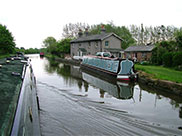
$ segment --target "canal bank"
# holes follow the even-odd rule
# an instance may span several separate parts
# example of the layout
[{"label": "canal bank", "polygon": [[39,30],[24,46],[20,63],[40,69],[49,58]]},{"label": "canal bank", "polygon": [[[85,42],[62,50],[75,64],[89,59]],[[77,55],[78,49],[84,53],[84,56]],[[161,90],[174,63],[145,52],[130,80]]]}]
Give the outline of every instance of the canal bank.
[{"label": "canal bank", "polygon": [[[182,85],[181,83],[177,83],[170,81],[157,79],[151,78],[153,77],[149,74],[147,74],[147,73],[140,70],[138,72],[137,70],[138,76],[138,82],[141,84],[148,85],[146,86],[152,87],[156,90],[158,91],[162,91],[175,94],[175,95],[179,95],[182,96]],[[69,59],[55,58],[56,61],[65,63],[79,66],[81,62],[77,60]]]},{"label": "canal bank", "polygon": [[154,79],[150,77],[152,77],[151,75],[146,73],[142,71],[138,71],[138,82],[148,86],[151,87],[153,87],[155,90],[160,91],[158,90],[170,93],[174,93],[174,94],[182,96],[182,83],[177,83],[170,81],[164,80]]}]

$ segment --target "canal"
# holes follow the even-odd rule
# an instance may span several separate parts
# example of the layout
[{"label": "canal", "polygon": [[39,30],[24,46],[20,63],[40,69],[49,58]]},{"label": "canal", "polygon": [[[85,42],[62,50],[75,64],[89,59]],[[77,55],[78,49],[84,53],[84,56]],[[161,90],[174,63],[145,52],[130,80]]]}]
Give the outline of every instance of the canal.
[{"label": "canal", "polygon": [[141,135],[145,136],[152,135],[182,135],[182,98],[171,94],[162,93],[158,90],[154,90],[145,86],[137,84],[128,84],[112,80],[87,71],[82,70],[79,66],[69,65],[48,60],[45,58],[40,58],[39,55],[29,55],[37,81],[37,88],[40,106],[40,120],[42,135],[45,136],[54,136],[58,135],[63,136],[95,136],[110,135],[114,136],[125,135]]}]

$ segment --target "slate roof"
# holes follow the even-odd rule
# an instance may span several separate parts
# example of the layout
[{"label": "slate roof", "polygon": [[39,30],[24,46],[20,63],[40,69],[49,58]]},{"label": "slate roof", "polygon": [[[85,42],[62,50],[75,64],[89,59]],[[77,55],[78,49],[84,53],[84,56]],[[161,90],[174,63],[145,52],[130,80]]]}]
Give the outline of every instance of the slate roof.
[{"label": "slate roof", "polygon": [[126,49],[123,51],[128,52],[143,52],[152,51],[153,50],[155,46],[153,45],[143,45],[139,46],[130,46]]},{"label": "slate roof", "polygon": [[120,37],[113,33],[101,33],[103,34],[99,34],[87,36],[83,36],[74,40],[73,39],[70,43],[86,42],[91,41],[97,41],[104,40],[106,38],[111,36],[112,35],[113,35],[119,39],[122,40]]}]

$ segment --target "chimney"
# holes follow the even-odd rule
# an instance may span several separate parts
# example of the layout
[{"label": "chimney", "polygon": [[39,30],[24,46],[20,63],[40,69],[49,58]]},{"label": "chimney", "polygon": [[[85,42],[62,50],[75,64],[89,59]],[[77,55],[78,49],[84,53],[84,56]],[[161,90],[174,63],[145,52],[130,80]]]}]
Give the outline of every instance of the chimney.
[{"label": "chimney", "polygon": [[88,28],[85,28],[85,33],[84,31],[85,36],[88,36],[89,32],[88,33]]},{"label": "chimney", "polygon": [[78,36],[78,37],[82,37],[83,34],[81,29],[79,29]]},{"label": "chimney", "polygon": [[106,31],[104,25],[101,25],[101,34],[105,33]]}]

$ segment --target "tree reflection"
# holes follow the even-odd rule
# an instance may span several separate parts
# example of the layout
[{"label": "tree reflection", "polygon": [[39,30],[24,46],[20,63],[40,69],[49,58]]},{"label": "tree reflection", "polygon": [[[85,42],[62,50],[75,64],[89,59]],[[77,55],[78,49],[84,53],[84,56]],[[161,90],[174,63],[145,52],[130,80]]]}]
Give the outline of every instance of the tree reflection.
[{"label": "tree reflection", "polygon": [[179,112],[179,116],[182,120],[182,107],[180,107]]},{"label": "tree reflection", "polygon": [[89,86],[87,82],[84,81],[84,84],[85,92],[89,92],[88,91]]},{"label": "tree reflection", "polygon": [[50,61],[49,59],[47,64],[45,64],[45,68],[44,66],[46,72],[48,72],[50,74],[54,73],[56,71],[59,64],[59,63],[54,61],[50,59]]},{"label": "tree reflection", "polygon": [[78,84],[77,82],[79,89],[80,92],[82,88],[82,81],[80,80],[78,80]]},{"label": "tree reflection", "polygon": [[100,98],[104,98],[105,91],[101,89],[100,90]]}]

